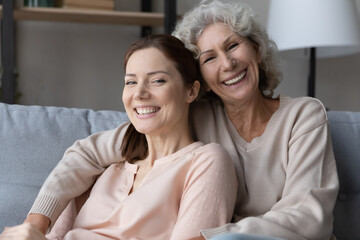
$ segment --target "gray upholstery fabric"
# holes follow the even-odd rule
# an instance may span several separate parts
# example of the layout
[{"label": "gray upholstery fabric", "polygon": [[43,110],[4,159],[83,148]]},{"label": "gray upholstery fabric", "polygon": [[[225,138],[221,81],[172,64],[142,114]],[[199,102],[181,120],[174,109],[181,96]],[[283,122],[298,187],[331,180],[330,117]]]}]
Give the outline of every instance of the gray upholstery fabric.
[{"label": "gray upholstery fabric", "polygon": [[344,112],[330,111],[328,114],[335,156],[339,175],[340,187],[338,197],[334,211],[334,233],[338,240],[356,240],[360,239],[360,112],[356,113],[352,112]]},{"label": "gray upholstery fabric", "polygon": [[95,111],[83,109],[74,109],[55,107],[8,105],[0,103],[0,232],[5,227],[22,223],[36,196],[42,184],[45,180],[47,176],[61,158],[65,150],[70,146],[78,139],[84,138],[93,133],[114,128],[128,119],[125,113],[112,111]]},{"label": "gray upholstery fabric", "polygon": [[[10,226],[22,223],[42,184],[50,172],[61,158],[65,150],[78,139],[84,138],[93,133],[114,128],[128,119],[125,113],[112,111],[94,111],[86,109],[74,109],[55,107],[9,105],[0,103],[0,231],[6,226]],[[334,213],[335,218],[334,225],[334,232],[338,240],[351,240],[360,239],[360,117],[360,113],[330,111],[328,114],[333,144],[340,180],[340,190]]]}]

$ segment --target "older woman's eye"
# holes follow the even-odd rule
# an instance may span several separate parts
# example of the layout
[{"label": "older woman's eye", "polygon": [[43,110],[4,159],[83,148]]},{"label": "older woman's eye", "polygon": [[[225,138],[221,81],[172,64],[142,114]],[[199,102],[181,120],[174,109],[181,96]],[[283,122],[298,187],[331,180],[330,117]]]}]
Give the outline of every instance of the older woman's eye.
[{"label": "older woman's eye", "polygon": [[205,60],[203,61],[203,65],[204,64],[216,58],[214,57],[207,57],[209,58],[205,58]]},{"label": "older woman's eye", "polygon": [[235,48],[240,44],[236,43],[234,43],[230,45],[228,49],[230,50]]}]

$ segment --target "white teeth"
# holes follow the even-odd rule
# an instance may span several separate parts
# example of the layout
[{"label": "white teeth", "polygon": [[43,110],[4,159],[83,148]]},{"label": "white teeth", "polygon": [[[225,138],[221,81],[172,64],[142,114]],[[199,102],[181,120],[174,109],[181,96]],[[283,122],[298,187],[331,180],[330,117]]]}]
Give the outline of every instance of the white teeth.
[{"label": "white teeth", "polygon": [[235,78],[224,82],[225,85],[231,85],[239,82],[245,77],[246,73],[246,71],[244,71],[244,72],[239,75],[239,76]]},{"label": "white teeth", "polygon": [[140,115],[143,115],[153,113],[158,111],[160,109],[158,108],[151,107],[148,107],[144,108],[136,108],[136,112]]}]

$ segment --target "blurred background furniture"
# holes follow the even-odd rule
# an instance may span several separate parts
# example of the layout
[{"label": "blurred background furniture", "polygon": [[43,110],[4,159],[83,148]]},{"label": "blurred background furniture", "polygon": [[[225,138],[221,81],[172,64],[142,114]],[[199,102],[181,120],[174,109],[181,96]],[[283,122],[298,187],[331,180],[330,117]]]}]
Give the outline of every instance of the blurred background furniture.
[{"label": "blurred background furniture", "polygon": [[1,84],[2,92],[1,94],[2,102],[11,104],[15,102],[15,50],[14,21],[19,20],[67,22],[93,23],[108,24],[138,25],[142,27],[141,35],[144,36],[150,33],[152,26],[164,26],[165,33],[171,33],[175,25],[177,17],[176,14],[176,0],[164,0],[164,9],[163,13],[159,13],[151,12],[151,0],[141,0],[141,11],[137,12],[112,11],[104,10],[70,9],[66,8],[40,7],[15,7],[15,1],[9,0],[0,1],[3,5],[0,7],[1,27],[1,55],[2,69]]}]

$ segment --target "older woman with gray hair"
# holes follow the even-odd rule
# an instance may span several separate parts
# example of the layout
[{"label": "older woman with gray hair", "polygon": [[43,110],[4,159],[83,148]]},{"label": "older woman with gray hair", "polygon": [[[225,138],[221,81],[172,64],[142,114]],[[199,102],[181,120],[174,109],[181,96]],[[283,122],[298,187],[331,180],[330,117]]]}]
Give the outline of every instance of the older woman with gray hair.
[{"label": "older woman with gray hair", "polygon": [[[202,236],[207,239],[258,239],[327,240],[332,238],[333,209],[339,186],[335,161],[330,136],[326,111],[322,103],[316,99],[307,97],[293,98],[282,95],[274,96],[274,90],[282,77],[276,61],[276,44],[269,39],[265,30],[255,21],[253,13],[249,7],[239,1],[229,2],[216,0],[203,2],[185,15],[181,23],[177,25],[174,35],[183,41],[188,49],[192,51],[199,64],[203,78],[204,95],[191,106],[190,118],[194,138],[205,143],[216,142],[222,145],[229,153],[235,165],[238,181],[238,195],[232,222],[214,229],[203,229]],[[101,173],[101,169],[121,159],[120,152],[108,143],[104,142],[101,148],[111,152],[111,159],[108,155],[90,154],[88,146],[93,143],[89,141],[77,150],[76,158],[69,161],[61,160],[51,175],[54,180],[45,183],[36,201],[27,221],[46,229],[50,221],[53,223],[74,194],[79,195],[92,185],[97,174]],[[79,174],[68,180],[62,173],[74,171],[73,169],[81,170],[83,174]],[[56,184],[57,189],[62,188],[57,196],[47,197]],[[80,189],[71,189],[75,182],[87,183]],[[51,203],[47,203],[47,198],[58,203],[56,210],[51,210]]]},{"label": "older woman with gray hair", "polygon": [[[198,61],[207,91],[202,100],[198,102],[192,112],[195,135],[204,142],[218,142],[230,153],[235,164],[239,183],[238,196],[233,222],[215,229],[203,230],[203,235],[207,238],[220,235],[217,239],[269,239],[265,236],[286,239],[320,239],[327,240],[332,237],[333,210],[338,190],[338,182],[336,166],[331,142],[325,108],[320,101],[309,97],[293,98],[281,95],[274,98],[274,90],[280,81],[281,75],[276,58],[277,49],[275,43],[270,40],[265,30],[255,21],[253,12],[248,6],[238,1],[237,2],[216,1],[203,1],[196,7],[185,15],[182,22],[178,24],[173,34],[184,42],[187,48],[191,50]],[[258,236],[249,237],[241,234],[254,234]],[[237,233],[228,235],[223,233]]]}]

